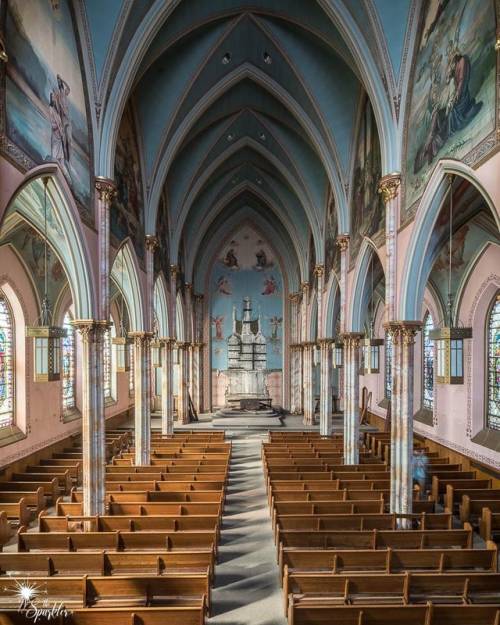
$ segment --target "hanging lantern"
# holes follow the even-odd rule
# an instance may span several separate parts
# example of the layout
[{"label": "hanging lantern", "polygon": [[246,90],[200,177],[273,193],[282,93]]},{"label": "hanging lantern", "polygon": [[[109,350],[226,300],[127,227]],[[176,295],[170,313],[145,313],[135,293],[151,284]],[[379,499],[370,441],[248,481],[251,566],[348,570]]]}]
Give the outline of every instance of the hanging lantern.
[{"label": "hanging lantern", "polygon": [[47,382],[60,380],[61,372],[61,339],[67,336],[66,329],[52,325],[52,315],[50,303],[48,296],[48,253],[47,230],[47,188],[49,177],[43,177],[44,189],[44,294],[41,307],[42,311],[37,325],[26,327],[26,336],[34,339],[34,382]]},{"label": "hanging lantern", "polygon": [[112,344],[115,345],[116,355],[116,372],[130,372],[130,346],[132,342],[127,336],[122,334],[122,335],[112,338]]},{"label": "hanging lantern", "polygon": [[371,337],[363,338],[361,344],[363,352],[363,374],[370,374],[379,373],[380,369],[380,348],[384,343],[383,339],[379,339]]},{"label": "hanging lantern", "polygon": [[332,345],[332,361],[333,367],[338,369],[343,367],[343,354],[344,346],[343,342],[339,341],[335,341]]},{"label": "hanging lantern", "polygon": [[152,366],[157,368],[162,366],[162,343],[156,336],[151,343],[151,360]]},{"label": "hanging lantern", "polygon": [[453,212],[453,176],[449,175],[450,187],[449,246],[448,291],[447,312],[445,322],[441,327],[430,330],[429,337],[436,342],[436,382],[440,384],[464,384],[464,340],[472,338],[472,328],[453,326],[452,266]]}]

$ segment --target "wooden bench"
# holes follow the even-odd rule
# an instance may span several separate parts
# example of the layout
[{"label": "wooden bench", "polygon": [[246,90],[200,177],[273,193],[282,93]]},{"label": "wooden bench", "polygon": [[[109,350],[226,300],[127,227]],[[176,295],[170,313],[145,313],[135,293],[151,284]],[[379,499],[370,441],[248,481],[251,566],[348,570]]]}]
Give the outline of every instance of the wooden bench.
[{"label": "wooden bench", "polygon": [[12,533],[12,529],[6,512],[0,509],[0,553],[4,545],[10,540]]},{"label": "wooden bench", "polygon": [[66,495],[70,492],[72,485],[72,479],[69,471],[50,467],[38,467],[30,467],[34,470],[20,473],[12,473],[10,479],[15,482],[41,482],[44,480],[49,480],[56,479],[61,492]]},{"label": "wooden bench", "polygon": [[455,508],[455,506],[462,502],[464,496],[469,496],[477,499],[500,500],[500,489],[493,489],[489,487],[482,488],[478,487],[459,487],[452,484],[447,484],[444,504],[447,509],[453,512]]},{"label": "wooden bench", "polygon": [[[153,502],[138,503],[129,501],[127,502],[108,502],[108,510],[110,515],[129,515],[133,516],[150,515],[173,516],[210,516],[219,517],[221,513],[222,507],[219,502],[191,503]],[[71,514],[82,514],[83,504],[76,503],[68,503],[58,500],[56,507],[56,516]]]},{"label": "wooden bench", "polygon": [[31,512],[26,503],[26,501],[23,497],[16,502],[9,503],[5,502],[0,502],[0,510],[4,512],[10,522],[14,521],[20,525],[28,525],[31,519]]},{"label": "wooden bench", "polygon": [[447,486],[451,485],[453,488],[460,489],[487,489],[491,488],[491,479],[454,479],[446,477],[440,478],[435,475],[432,476],[431,492],[435,501],[440,502],[442,494],[446,496]]},{"label": "wooden bench", "polygon": [[311,605],[311,602],[298,600],[291,594],[288,610],[288,621],[289,625],[348,625],[414,625],[497,625],[500,618],[500,610],[498,606],[492,605],[478,606],[474,605],[444,606],[430,604],[426,605],[417,605],[395,606],[391,605],[377,606],[370,605],[356,606]]},{"label": "wooden bench", "polygon": [[115,552],[111,551],[77,552],[55,552],[50,554],[33,552],[6,552],[0,553],[0,576],[48,576],[61,575],[65,576],[76,575],[162,575],[168,573],[174,573],[179,574],[185,571],[189,573],[208,573],[212,578],[214,562],[212,550],[193,550],[172,552],[160,551],[154,553],[142,552]]},{"label": "wooden bench", "polygon": [[44,490],[40,487],[33,491],[0,491],[0,509],[3,503],[17,503],[21,498],[24,499],[26,506],[33,508],[36,514],[37,514],[45,508],[45,503]]},{"label": "wooden bench", "polygon": [[[106,493],[106,500],[110,502],[160,502],[183,503],[196,502],[200,503],[209,502],[222,504],[224,500],[224,493],[220,491],[161,491],[152,490],[148,491],[128,491],[124,492],[116,491]],[[83,503],[83,492],[73,490],[71,494],[71,503]]]},{"label": "wooden bench", "polygon": [[459,505],[459,510],[460,520],[463,522],[476,522],[482,515],[482,510],[486,507],[495,513],[500,513],[500,497],[497,499],[490,498],[482,495],[478,497],[472,492],[468,495],[463,495],[461,503]]},{"label": "wooden bench", "polygon": [[500,511],[493,512],[490,507],[483,507],[480,521],[479,526],[481,537],[485,540],[492,540],[493,537],[500,533]]},{"label": "wooden bench", "polygon": [[282,548],[280,554],[280,571],[282,576],[286,565],[290,571],[298,572],[305,571],[328,572],[332,574],[347,572],[379,571],[388,573],[410,571],[434,571],[440,573],[451,571],[461,572],[476,571],[496,573],[498,569],[498,551],[494,542],[488,541],[485,549],[423,549],[387,548],[378,550],[366,549],[355,550],[329,549],[322,550],[312,549]]},{"label": "wooden bench", "polygon": [[151,551],[205,549],[215,550],[217,535],[216,531],[180,532],[157,531],[153,532],[118,531],[108,532],[28,532],[23,529],[17,533],[19,552],[28,551],[43,551],[47,552],[64,551],[95,551],[95,549],[121,551]]},{"label": "wooden bench", "polygon": [[29,481],[23,482],[19,481],[5,482],[0,482],[0,491],[35,492],[42,487],[44,494],[44,496],[49,504],[54,503],[59,496],[59,485],[57,479],[51,479],[47,476],[45,480],[39,481]]}]

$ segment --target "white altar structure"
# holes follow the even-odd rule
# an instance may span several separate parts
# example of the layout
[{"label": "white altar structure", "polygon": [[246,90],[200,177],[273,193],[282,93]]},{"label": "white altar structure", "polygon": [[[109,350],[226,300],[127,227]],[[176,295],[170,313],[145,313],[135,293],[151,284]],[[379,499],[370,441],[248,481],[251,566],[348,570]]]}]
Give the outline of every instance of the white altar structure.
[{"label": "white altar structure", "polygon": [[240,321],[237,317],[236,306],[233,307],[232,333],[227,340],[228,360],[228,385],[226,391],[226,402],[229,404],[243,400],[269,400],[269,394],[265,381],[267,362],[267,341],[261,330],[261,319],[259,314],[256,319],[252,319],[252,307],[250,298],[246,296],[243,300],[243,313]]}]

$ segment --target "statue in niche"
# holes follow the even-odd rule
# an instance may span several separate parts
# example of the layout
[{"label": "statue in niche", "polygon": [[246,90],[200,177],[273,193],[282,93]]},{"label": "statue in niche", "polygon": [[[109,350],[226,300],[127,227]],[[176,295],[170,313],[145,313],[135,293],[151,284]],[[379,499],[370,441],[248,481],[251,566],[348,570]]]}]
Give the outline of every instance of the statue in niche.
[{"label": "statue in niche", "polygon": [[230,248],[226,254],[226,255],[223,262],[226,267],[233,269],[238,269],[239,267],[238,260],[234,252],[234,248]]},{"label": "statue in niche", "polygon": [[273,262],[268,260],[265,250],[262,248],[255,253],[256,259],[256,263],[253,268],[257,271],[262,271],[268,268],[273,266]]}]

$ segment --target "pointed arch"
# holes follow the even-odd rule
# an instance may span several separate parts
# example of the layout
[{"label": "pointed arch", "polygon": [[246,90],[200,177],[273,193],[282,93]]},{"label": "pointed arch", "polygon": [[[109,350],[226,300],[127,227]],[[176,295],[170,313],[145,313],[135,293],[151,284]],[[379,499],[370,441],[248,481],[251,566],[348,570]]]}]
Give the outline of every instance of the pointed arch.
[{"label": "pointed arch", "polygon": [[[358,332],[363,332],[363,327],[364,311],[363,305],[366,295],[366,289],[369,272],[369,266],[373,255],[380,260],[377,249],[371,240],[365,237],[359,251],[354,273],[352,293],[348,318],[348,326],[349,331]],[[383,264],[381,263],[383,271]]]},{"label": "pointed arch", "polygon": [[156,278],[154,286],[154,309],[157,319],[159,336],[164,337],[170,336],[169,332],[171,325],[169,317],[168,292],[165,278],[162,271]]},{"label": "pointed arch", "polygon": [[130,331],[144,331],[145,328],[144,321],[146,317],[144,307],[144,300],[139,275],[139,270],[137,258],[133,245],[130,238],[126,238],[117,251],[113,260],[111,271],[111,277],[119,287],[125,300],[130,317]]}]

